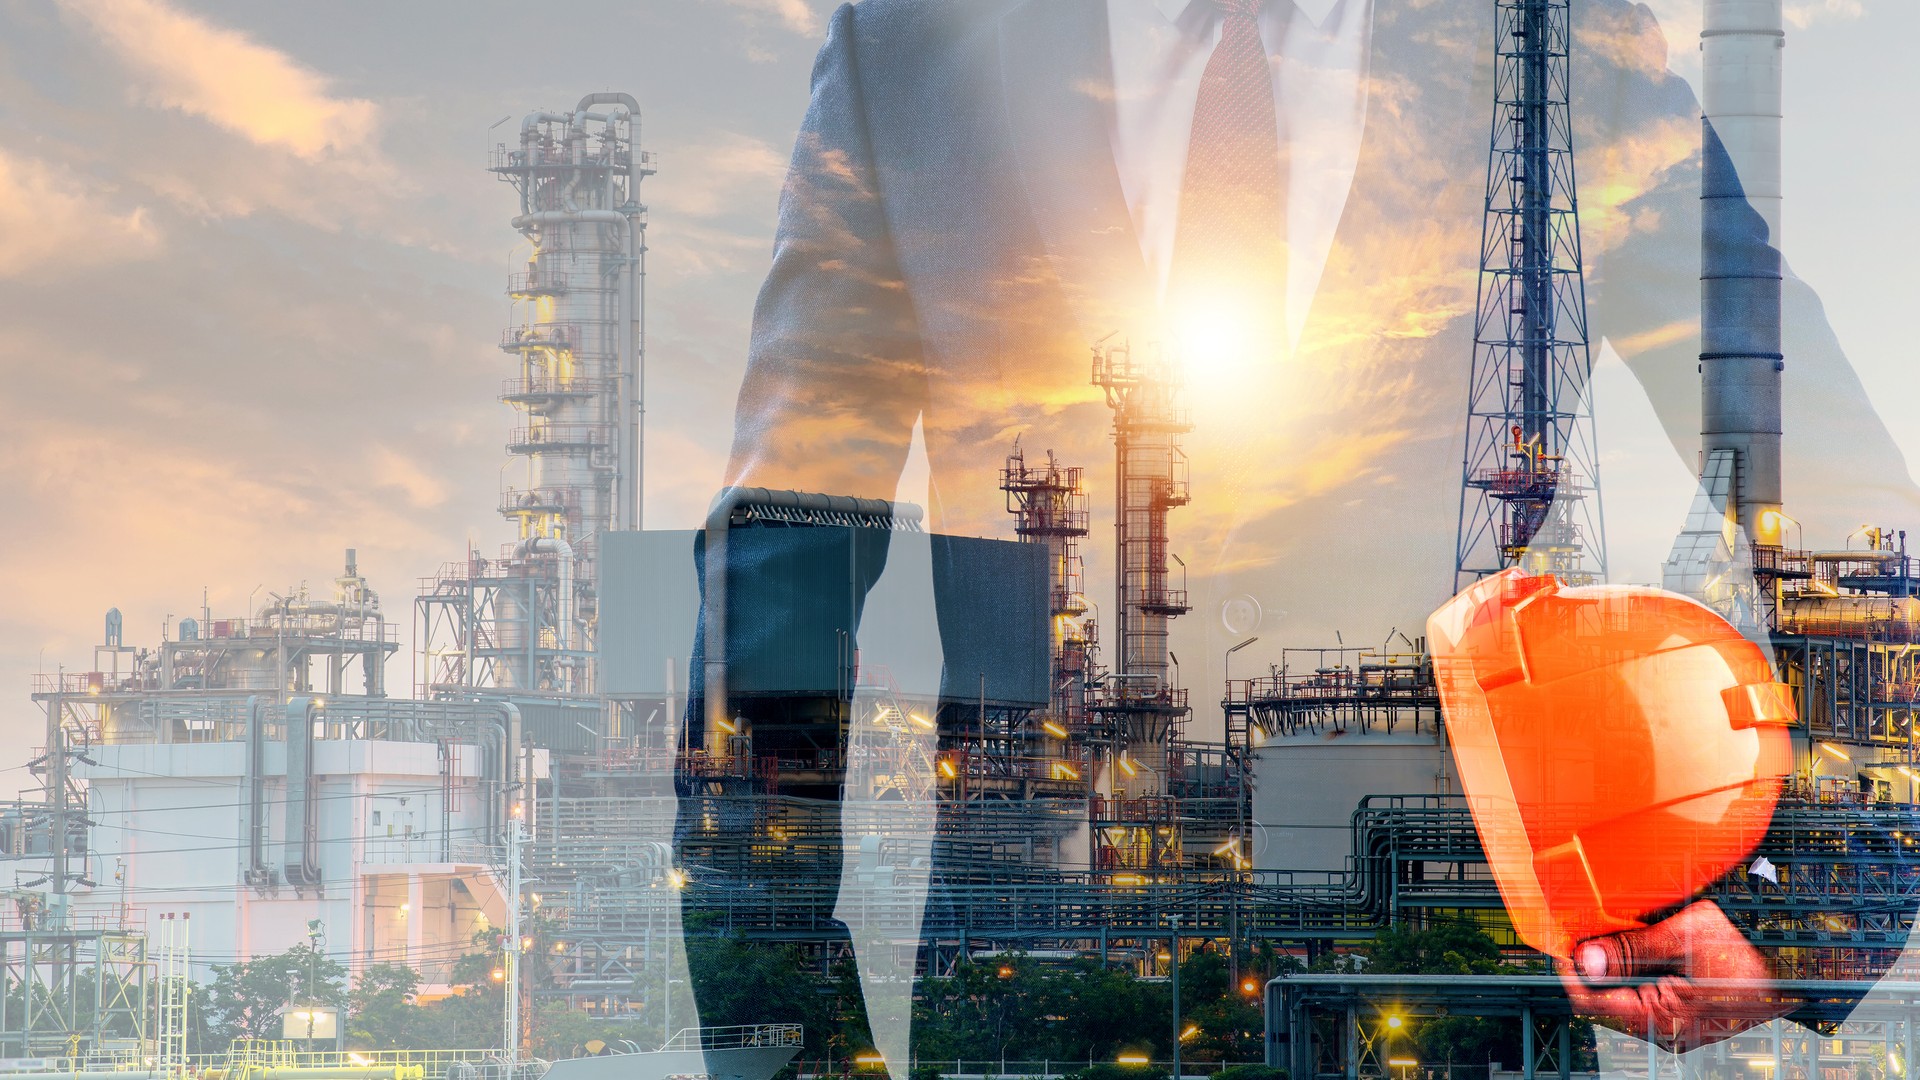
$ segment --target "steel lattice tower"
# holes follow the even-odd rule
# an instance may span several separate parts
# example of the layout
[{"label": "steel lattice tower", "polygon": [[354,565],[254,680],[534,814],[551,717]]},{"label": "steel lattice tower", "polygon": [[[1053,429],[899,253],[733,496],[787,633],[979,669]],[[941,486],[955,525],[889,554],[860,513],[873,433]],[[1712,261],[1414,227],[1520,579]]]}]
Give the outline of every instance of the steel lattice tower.
[{"label": "steel lattice tower", "polygon": [[1496,80],[1455,565],[1455,590],[1484,575],[1515,565],[1581,582],[1605,577],[1605,552],[1592,407],[1587,388],[1591,372],[1570,107],[1570,0],[1496,0]]}]

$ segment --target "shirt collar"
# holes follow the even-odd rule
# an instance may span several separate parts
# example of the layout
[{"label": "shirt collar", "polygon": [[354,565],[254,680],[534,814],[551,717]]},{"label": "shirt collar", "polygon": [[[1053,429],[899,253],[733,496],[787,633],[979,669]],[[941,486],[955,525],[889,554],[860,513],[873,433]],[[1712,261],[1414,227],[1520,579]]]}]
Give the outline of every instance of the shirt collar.
[{"label": "shirt collar", "polygon": [[[1329,15],[1342,0],[1292,0],[1293,5],[1316,25],[1324,25]],[[1182,13],[1191,5],[1208,3],[1212,0],[1154,0],[1154,5],[1169,22],[1177,22]]]}]

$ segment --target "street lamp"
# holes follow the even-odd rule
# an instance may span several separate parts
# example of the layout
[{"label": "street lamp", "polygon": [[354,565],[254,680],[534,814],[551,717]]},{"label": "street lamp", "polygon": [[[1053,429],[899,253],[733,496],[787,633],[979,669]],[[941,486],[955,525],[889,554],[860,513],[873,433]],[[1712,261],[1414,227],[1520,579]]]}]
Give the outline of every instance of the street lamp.
[{"label": "street lamp", "polygon": [[1180,1012],[1179,947],[1178,927],[1181,916],[1176,914],[1166,916],[1170,927],[1170,973],[1172,1008],[1172,1080],[1182,1080],[1182,1030]]}]

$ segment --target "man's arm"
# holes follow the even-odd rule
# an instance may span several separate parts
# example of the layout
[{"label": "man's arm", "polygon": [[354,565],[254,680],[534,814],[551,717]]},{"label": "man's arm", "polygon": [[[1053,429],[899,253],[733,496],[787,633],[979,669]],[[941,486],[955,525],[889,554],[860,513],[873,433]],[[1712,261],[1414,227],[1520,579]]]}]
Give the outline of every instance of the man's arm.
[{"label": "man's arm", "polygon": [[[855,9],[849,4],[837,10],[813,71],[811,97],[782,194],[773,263],[757,299],[726,484],[891,500],[925,398],[926,381],[915,311],[897,260],[867,129]],[[844,605],[844,587],[794,580],[781,544],[726,546],[726,658],[735,665],[779,647],[798,614],[832,609],[825,597],[809,599],[808,589],[829,589]],[[687,715],[696,719],[704,706],[705,633],[695,647]],[[709,569],[704,539],[696,558],[706,598]],[[861,596],[872,581],[855,583]]]},{"label": "man's arm", "polygon": [[781,199],[773,263],[756,303],[746,372],[739,396],[728,484],[891,499],[927,389],[917,319],[898,263],[867,131],[855,9],[847,4],[836,11],[814,69],[810,102]]}]

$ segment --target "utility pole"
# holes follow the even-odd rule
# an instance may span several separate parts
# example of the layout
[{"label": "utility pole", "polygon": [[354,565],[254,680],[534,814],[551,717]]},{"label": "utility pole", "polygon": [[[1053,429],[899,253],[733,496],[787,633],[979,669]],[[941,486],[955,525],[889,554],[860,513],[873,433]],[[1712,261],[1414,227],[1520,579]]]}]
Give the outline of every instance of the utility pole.
[{"label": "utility pole", "polygon": [[1172,1080],[1182,1080],[1182,1052],[1179,967],[1179,953],[1180,943],[1178,928],[1181,916],[1176,914],[1167,916],[1171,929],[1170,963],[1173,1043],[1172,1056]]},{"label": "utility pole", "polygon": [[504,966],[505,970],[504,987],[505,994],[504,1047],[507,1080],[513,1080],[517,1069],[520,1025],[520,966],[523,875],[522,858],[524,803],[516,802],[512,808],[507,837],[508,939]]}]

